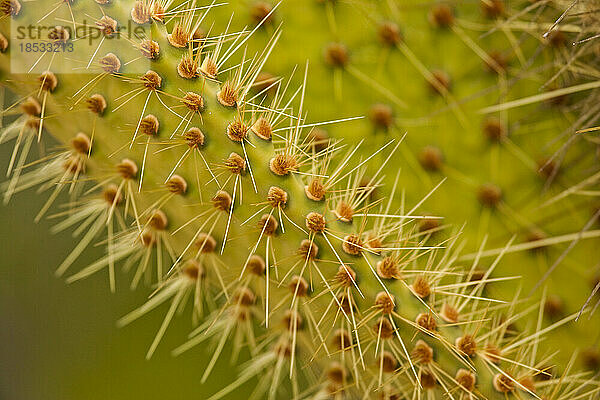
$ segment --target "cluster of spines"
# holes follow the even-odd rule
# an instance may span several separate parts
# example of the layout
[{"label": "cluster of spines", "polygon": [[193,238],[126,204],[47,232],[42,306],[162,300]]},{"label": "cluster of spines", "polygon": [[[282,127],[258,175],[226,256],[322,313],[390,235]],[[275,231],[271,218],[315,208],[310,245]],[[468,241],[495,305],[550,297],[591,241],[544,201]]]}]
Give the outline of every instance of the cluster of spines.
[{"label": "cluster of spines", "polygon": [[[431,5],[428,17],[431,27],[440,33],[438,38],[453,34],[482,61],[485,71],[497,76],[499,96],[506,96],[508,85],[517,87],[523,76],[558,71],[542,87],[545,93],[511,101],[499,100],[499,104],[478,111],[484,115],[480,130],[464,119],[463,105],[468,101],[454,98],[452,79],[445,71],[428,68],[408,46],[397,21],[406,20],[402,12],[418,6],[364,3],[361,8],[375,24],[366,24],[372,28],[365,31],[355,48],[342,42],[344,35],[336,16],[356,18],[357,13],[349,13],[348,5],[326,2],[322,21],[328,21],[334,41],[322,40],[323,66],[333,69],[334,95],[339,94],[340,76],[342,72],[366,85],[360,97],[344,97],[344,101],[363,103],[374,97],[362,94],[377,92],[385,103],[364,106],[365,114],[369,115],[374,131],[396,134],[401,123],[393,109],[403,110],[396,97],[375,80],[365,77],[385,68],[362,56],[355,65],[352,54],[367,54],[365,50],[358,47],[366,44],[371,49],[378,40],[383,55],[391,49],[398,50],[421,75],[435,93],[440,94],[447,104],[445,111],[452,111],[468,135],[472,129],[479,131],[490,144],[488,153],[497,164],[500,146],[540,180],[542,201],[510,207],[507,193],[511,196],[513,187],[503,187],[494,181],[499,177],[505,177],[498,164],[492,169],[489,182],[479,184],[473,178],[451,166],[453,160],[446,160],[440,146],[429,145],[423,148],[412,164],[431,174],[441,173],[460,185],[467,186],[482,206],[482,226],[488,226],[492,214],[505,225],[516,225],[509,229],[524,238],[509,251],[544,249],[553,259],[548,264],[548,269],[534,285],[536,289],[544,285],[557,266],[562,264],[567,254],[584,238],[596,238],[599,232],[595,228],[598,217],[597,208],[592,204],[582,208],[581,217],[586,219],[586,226],[569,226],[575,233],[560,235],[547,225],[548,220],[540,216],[528,217],[526,208],[538,207],[545,211],[550,204],[575,193],[585,196],[595,196],[589,189],[598,181],[598,173],[587,176],[578,184],[573,185],[567,173],[587,170],[569,165],[564,159],[566,147],[584,138],[593,143],[598,142],[589,136],[597,128],[575,131],[583,123],[592,123],[595,116],[590,106],[595,100],[594,82],[585,82],[585,71],[592,71],[595,33],[594,19],[598,13],[591,4],[572,4],[568,7],[554,2],[537,2],[533,4],[509,4],[503,1],[483,1],[479,2],[484,23],[467,21],[458,7],[442,1]],[[547,115],[546,109],[528,115],[521,120],[511,109],[537,103],[566,113],[576,110],[578,117],[570,128],[572,135],[567,144],[554,154],[539,157],[540,147],[536,147],[531,155],[515,141],[515,133],[521,124],[526,125]],[[465,33],[465,29],[480,33],[480,38],[504,34],[511,42],[508,50],[486,50]],[[581,32],[575,44],[587,44],[584,49],[575,47],[571,53],[566,48],[568,32]],[[594,279],[591,286],[594,294],[582,308],[582,301],[572,301],[568,293],[559,294],[583,310],[593,299],[598,288]],[[551,82],[579,75],[584,77],[584,84],[562,83],[558,86]],[[541,65],[537,62],[546,55],[553,55],[561,61]],[[354,138],[364,138],[369,133],[363,129],[348,133]],[[577,104],[567,101],[567,96],[582,92]],[[548,12],[558,17],[557,23],[544,22]],[[589,146],[581,158],[588,160],[595,153]],[[569,246],[561,253],[557,245],[567,242]],[[528,34],[534,38],[533,46],[524,39]],[[577,18],[582,28],[568,24]],[[391,74],[395,65],[388,62],[387,71]],[[547,154],[554,141],[542,148]],[[421,181],[428,181],[428,175],[420,173]],[[521,34],[519,42],[512,36],[515,32]],[[522,22],[529,18],[535,18],[534,22]],[[566,215],[557,211],[553,216]],[[379,62],[388,58],[375,58]],[[359,64],[365,72],[358,71]],[[511,119],[506,118],[511,110]],[[374,140],[377,146],[382,142]]]}]

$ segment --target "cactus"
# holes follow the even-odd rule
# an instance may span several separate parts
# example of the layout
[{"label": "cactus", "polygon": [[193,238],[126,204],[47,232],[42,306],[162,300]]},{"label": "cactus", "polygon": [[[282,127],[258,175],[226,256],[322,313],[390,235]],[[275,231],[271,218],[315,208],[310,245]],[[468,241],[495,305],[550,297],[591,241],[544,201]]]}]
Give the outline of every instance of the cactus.
[{"label": "cactus", "polygon": [[[319,107],[317,119],[329,119],[337,115],[367,115],[367,119],[353,123],[353,129],[340,126],[326,127],[332,137],[363,139],[375,149],[392,137],[400,137],[406,132],[409,149],[401,148],[411,177],[402,181],[408,193],[422,193],[435,185],[435,179],[445,176],[449,178],[426,208],[456,225],[468,220],[466,231],[472,258],[483,238],[497,250],[485,254],[497,254],[509,238],[516,234],[515,246],[508,251],[512,255],[500,272],[523,276],[526,293],[534,293],[548,283],[551,296],[560,300],[562,314],[582,309],[597,280],[598,273],[593,248],[597,241],[596,204],[588,199],[594,190],[581,190],[582,185],[593,185],[597,169],[593,131],[586,138],[592,148],[576,133],[566,142],[565,135],[583,128],[580,119],[593,117],[595,78],[585,78],[586,69],[571,71],[563,65],[569,58],[569,33],[578,29],[572,22],[586,27],[588,34],[580,34],[579,38],[594,36],[593,6],[578,4],[558,28],[566,27],[562,41],[543,35],[568,5],[558,2],[517,3],[481,1],[471,5],[442,3],[416,5],[411,2],[319,2],[307,0],[283,5],[274,17],[285,25],[282,41],[289,43],[303,42],[303,55],[310,54],[312,74],[320,84],[309,87],[309,97],[328,99],[327,106]],[[579,321],[556,338],[565,344],[574,334],[589,346],[598,346],[586,327],[596,323]],[[284,52],[265,66],[275,76],[299,60]],[[582,57],[581,65],[595,66],[593,46],[587,41],[586,53],[576,47],[572,53]],[[304,13],[323,23],[315,25],[297,16]],[[247,12],[249,4],[244,2],[239,13]],[[566,69],[558,81],[554,75]],[[582,277],[571,284],[573,275]],[[456,200],[465,205],[457,209]],[[584,196],[566,196],[578,192]]]},{"label": "cactus", "polygon": [[[307,90],[313,85],[313,64],[307,65],[289,79],[270,78],[261,73],[280,38],[285,38],[275,23],[283,10],[262,2],[251,7],[252,28],[200,29],[214,15],[220,20],[216,4],[202,8],[196,1],[63,2],[51,7],[5,0],[0,9],[18,27],[50,17],[66,23],[49,29],[48,41],[63,50],[74,47],[73,57],[58,60],[50,55],[24,59],[7,39],[1,66],[4,84],[17,95],[4,114],[17,116],[2,134],[1,141],[14,141],[7,183],[3,186],[5,202],[24,189],[37,185],[51,194],[36,219],[43,218],[62,191],[73,197],[54,231],[77,227],[78,242],[56,271],[72,283],[96,273],[106,273],[111,290],[115,288],[116,268],[122,263],[135,289],[143,280],[154,288],[150,299],[118,322],[126,326],[164,302],[170,305],[146,356],[152,357],[177,310],[191,303],[197,328],[175,355],[211,339],[215,350],[200,380],[206,381],[228,340],[236,354],[247,346],[252,360],[241,366],[239,377],[210,399],[222,398],[250,379],[260,376],[254,398],[413,398],[450,396],[456,398],[593,398],[598,383],[573,371],[573,362],[561,365],[559,375],[550,369],[552,348],[542,349],[540,337],[572,321],[577,314],[561,316],[544,328],[542,317],[552,299],[546,292],[535,301],[525,302],[513,293],[506,301],[496,296],[500,283],[513,278],[494,275],[506,253],[514,250],[514,240],[505,240],[500,250],[486,250],[485,240],[473,257],[463,252],[463,230],[442,226],[437,215],[417,211],[438,195],[444,179],[418,172],[418,191],[400,179],[398,155],[434,170],[442,169],[455,180],[463,175],[446,167],[434,146],[414,158],[405,146],[390,105],[380,104],[370,111],[377,130],[396,134],[396,138],[363,135],[350,114],[329,119],[349,130],[345,140],[330,139],[306,118],[306,108],[321,106]],[[343,72],[363,81],[396,107],[409,103],[352,65],[343,46],[336,40],[326,47],[326,60],[334,70],[331,87],[344,102],[349,100]],[[424,75],[452,110],[449,120],[470,124],[442,72]],[[50,133],[64,145],[32,165],[26,165],[32,145]],[[79,255],[99,240],[106,248],[106,256],[87,266],[76,265]],[[495,185],[478,186],[477,197],[488,208],[497,207],[502,193]],[[488,119],[484,131],[493,140],[506,140],[501,120]],[[111,41],[119,26],[139,28],[138,35]],[[85,17],[94,18],[94,27],[78,39],[77,30]],[[8,73],[15,60],[24,73],[42,67],[37,74]],[[442,198],[447,208],[455,208],[463,199]],[[385,40],[395,41],[396,30],[386,29]],[[323,96],[324,108],[332,106],[331,96]],[[259,46],[262,29],[270,33]],[[496,73],[500,65],[485,58]],[[349,145],[358,134],[364,141]]]}]

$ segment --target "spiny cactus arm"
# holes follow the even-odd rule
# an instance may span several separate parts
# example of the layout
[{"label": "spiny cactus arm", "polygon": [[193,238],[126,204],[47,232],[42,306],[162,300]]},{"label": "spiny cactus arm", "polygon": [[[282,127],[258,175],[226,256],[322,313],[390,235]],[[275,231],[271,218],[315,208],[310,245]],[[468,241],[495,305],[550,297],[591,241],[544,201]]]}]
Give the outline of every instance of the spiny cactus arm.
[{"label": "spiny cactus arm", "polygon": [[[467,283],[476,268],[465,274],[455,271],[453,245],[447,250],[424,244],[431,234],[409,229],[415,211],[381,207],[380,216],[368,216],[378,201],[369,199],[374,189],[382,186],[386,179],[380,165],[369,171],[362,161],[345,160],[329,147],[315,155],[313,144],[302,135],[303,108],[289,120],[291,127],[265,141],[264,125],[254,126],[262,109],[245,98],[260,71],[261,59],[241,63],[228,80],[203,77],[194,61],[200,53],[170,48],[173,38],[161,24],[163,11],[152,2],[110,4],[115,20],[144,22],[154,17],[152,38],[160,47],[158,62],[152,62],[150,72],[126,75],[129,60],[119,58],[118,47],[92,63],[101,67],[95,78],[108,82],[89,89],[89,76],[47,73],[34,80],[27,77],[12,89],[24,96],[41,93],[40,113],[34,106],[33,128],[26,133],[36,138],[40,131],[49,131],[69,145],[32,174],[60,185],[84,183],[83,173],[102,185],[102,203],[83,199],[81,214],[89,227],[73,254],[80,252],[108,224],[108,269],[112,269],[118,240],[132,240],[129,245],[154,245],[160,230],[177,259],[159,279],[158,291],[146,304],[120,321],[125,325],[164,301],[172,302],[147,356],[153,354],[173,315],[187,295],[193,293],[196,312],[213,295],[219,297],[211,323],[225,321],[223,334],[235,324],[246,327],[248,337],[256,337],[255,330],[264,334],[254,359],[239,380],[265,372],[256,395],[277,396],[280,380],[289,367],[293,394],[300,396],[296,379],[299,356],[308,360],[315,354],[313,378],[325,370],[325,395],[359,397],[380,387],[389,399],[402,393],[460,393],[468,398],[481,391],[486,398],[504,398],[506,393],[531,394],[545,391],[545,385],[529,386],[522,379],[544,373],[536,365],[518,375],[512,372],[514,361],[499,368],[480,347],[512,320],[475,327],[490,321],[483,317],[490,309],[499,318],[502,307],[485,307],[491,301],[483,293],[493,267],[484,276]],[[109,223],[120,216],[122,198],[131,204],[132,223],[113,243]],[[522,337],[512,348],[499,335],[493,342],[501,353],[532,342],[538,336]],[[321,347],[342,337],[340,351],[322,355]],[[188,148],[206,162],[180,159]],[[121,180],[136,181],[132,191],[120,193]],[[83,3],[70,5],[75,16],[87,9]],[[364,187],[359,185],[367,170],[373,175]],[[99,91],[108,108],[97,114],[103,103],[95,94]],[[471,356],[488,367],[473,368]],[[447,276],[457,277],[459,284],[445,284]],[[289,113],[287,107],[266,112],[273,114]],[[422,336],[426,341],[409,343],[414,334]],[[202,108],[197,96],[184,97],[191,92],[203,96]],[[87,272],[92,273],[105,266],[103,261]],[[383,371],[390,360],[399,366]],[[366,368],[380,379],[369,380]],[[62,269],[70,271],[72,255]],[[333,329],[339,323],[343,330],[341,336]],[[130,98],[131,90],[137,90],[141,96]],[[255,296],[262,300],[259,314]],[[49,167],[57,175],[44,175]],[[23,174],[14,182],[27,182]],[[334,358],[340,363],[327,367]],[[256,326],[263,321],[266,331]]]},{"label": "spiny cactus arm", "polygon": [[[498,252],[511,236],[517,235],[509,261],[501,267],[501,273],[522,275],[527,292],[549,283],[553,299],[560,299],[562,316],[579,310],[597,281],[597,269],[593,260],[594,244],[599,232],[595,223],[580,236],[579,231],[593,218],[597,208],[592,197],[574,194],[578,183],[590,183],[588,171],[595,169],[594,152],[579,133],[573,149],[565,153],[558,136],[574,130],[570,125],[595,114],[575,111],[572,105],[587,101],[586,110],[596,102],[590,90],[566,97],[554,90],[562,87],[546,84],[560,69],[566,54],[564,46],[570,39],[544,39],[543,34],[568,6],[552,3],[503,3],[502,13],[489,14],[486,1],[455,5],[449,8],[453,23],[463,30],[461,34],[432,23],[434,11],[446,7],[437,3],[424,6],[408,2],[324,3],[308,0],[303,2],[285,3],[276,10],[274,21],[284,21],[286,29],[281,39],[286,43],[302,42],[304,52],[320,62],[311,62],[311,81],[320,82],[308,88],[308,97],[331,99],[310,114],[324,120],[340,114],[370,116],[350,130],[340,127],[325,127],[332,137],[352,136],[375,149],[386,143],[390,136],[402,136],[405,128],[409,133],[405,141],[411,149],[423,149],[415,155],[401,147],[408,171],[401,181],[409,194],[422,193],[443,176],[450,178],[427,206],[427,211],[444,216],[446,221],[456,223],[470,221],[464,232],[471,246],[478,246],[487,232],[489,242]],[[451,83],[449,91],[470,123],[467,127],[460,121],[447,97],[436,95],[425,76],[442,70]],[[559,342],[568,342],[569,332],[581,337],[586,346],[595,346],[594,341],[586,332],[596,323],[580,321],[557,334]],[[271,73],[280,74],[298,60],[295,52],[283,51],[265,66]],[[329,47],[346,50],[346,65],[333,67],[325,55]],[[540,92],[539,99],[517,108],[504,108],[505,104]],[[408,109],[399,106],[376,87],[385,87],[408,104]],[[502,74],[490,67],[480,55],[481,50],[503,67]],[[563,22],[566,36],[582,31],[568,20]],[[335,100],[334,81],[342,81],[342,101]],[[548,202],[561,194],[570,194],[569,200],[560,204]],[[323,23],[315,25],[295,16],[305,14]],[[249,4],[239,3],[238,15],[248,14]],[[371,77],[370,81],[359,80],[348,69]],[[580,18],[590,20],[594,14],[583,13]],[[494,107],[495,112],[482,114],[483,109]],[[583,278],[572,282],[573,273]],[[543,19],[548,10],[552,18]],[[572,10],[576,19],[581,14]]]}]

